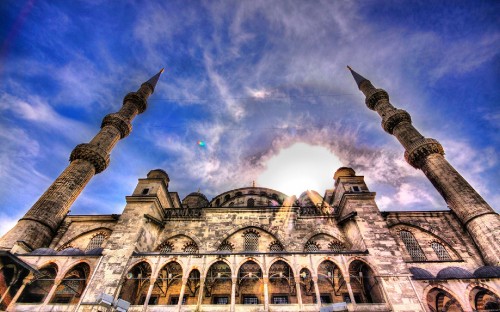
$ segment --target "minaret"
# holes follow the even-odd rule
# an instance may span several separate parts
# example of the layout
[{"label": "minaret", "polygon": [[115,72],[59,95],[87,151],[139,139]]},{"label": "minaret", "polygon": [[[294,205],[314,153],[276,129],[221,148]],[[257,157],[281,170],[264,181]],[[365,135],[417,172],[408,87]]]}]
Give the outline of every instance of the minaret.
[{"label": "minaret", "polygon": [[129,93],[124,97],[123,105],[119,111],[105,116],[102,122],[100,132],[88,143],[80,144],[75,147],[70,156],[70,163],[67,167],[16,225],[0,239],[0,249],[6,249],[15,252],[25,252],[38,248],[48,246],[57,231],[59,225],[65,217],[73,203],[93,176],[105,170],[109,164],[110,153],[119,140],[129,135],[132,129],[131,123],[135,116],[145,111],[147,107],[147,100],[153,92],[163,70],[141,85],[138,91]]},{"label": "minaret", "polygon": [[365,102],[369,109],[376,111],[382,117],[382,127],[386,132],[395,136],[405,149],[404,157],[409,164],[415,168],[422,170],[427,177],[443,197],[450,209],[454,212],[473,238],[487,265],[500,265],[500,217],[471,186],[447,161],[444,156],[444,149],[437,140],[430,138],[425,138],[412,124],[411,118],[408,112],[396,108],[390,103],[388,94],[385,90],[376,88],[366,79],[354,71],[348,66],[359,88],[366,97]]}]

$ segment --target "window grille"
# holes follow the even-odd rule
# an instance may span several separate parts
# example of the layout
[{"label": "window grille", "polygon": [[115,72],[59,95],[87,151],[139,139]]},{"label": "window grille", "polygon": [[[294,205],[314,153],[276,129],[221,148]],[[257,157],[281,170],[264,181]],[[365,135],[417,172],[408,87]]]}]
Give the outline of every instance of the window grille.
[{"label": "window grille", "polygon": [[194,243],[189,243],[183,247],[183,252],[188,253],[198,253],[198,249],[197,245],[193,242]]},{"label": "window grille", "polygon": [[244,234],[244,250],[247,251],[257,251],[258,249],[258,239],[259,235],[256,232],[250,231]]},{"label": "window grille", "polygon": [[214,297],[214,304],[220,305],[221,304],[229,304],[229,297]]},{"label": "window grille", "polygon": [[328,246],[328,247],[331,251],[338,252],[345,250],[345,248],[343,244],[337,241],[332,241]]},{"label": "window grille", "polygon": [[229,242],[225,241],[223,242],[222,242],[218,249],[220,251],[228,252],[232,252],[233,251],[233,247]]},{"label": "window grille", "polygon": [[426,259],[425,255],[422,250],[417,241],[411,232],[407,231],[400,231],[400,236],[406,248],[412,259],[412,260],[417,261],[425,261]]},{"label": "window grille", "polygon": [[243,304],[258,304],[258,298],[255,296],[244,296],[243,299]]},{"label": "window grille", "polygon": [[251,199],[248,199],[247,203],[247,207],[254,207],[255,205],[255,200],[253,198],[249,198]]},{"label": "window grille", "polygon": [[287,304],[289,303],[288,298],[288,296],[273,296],[272,299],[272,303],[275,304]]},{"label": "window grille", "polygon": [[99,233],[92,237],[92,238],[89,242],[89,243],[85,251],[88,251],[96,248],[100,248],[102,245],[106,237],[104,233]]},{"label": "window grille", "polygon": [[172,244],[168,242],[166,242],[164,243],[158,247],[158,251],[162,254],[164,254],[172,252],[173,248]]},{"label": "window grille", "polygon": [[269,249],[271,251],[283,251],[283,247],[282,246],[278,241],[275,241],[270,244]]},{"label": "window grille", "polygon": [[443,245],[439,243],[435,242],[433,242],[432,244],[431,242],[431,246],[435,252],[438,257],[439,260],[447,261],[448,260],[452,260],[449,254]]},{"label": "window grille", "polygon": [[318,244],[314,242],[308,241],[305,246],[305,251],[319,251],[320,249],[319,245]]}]

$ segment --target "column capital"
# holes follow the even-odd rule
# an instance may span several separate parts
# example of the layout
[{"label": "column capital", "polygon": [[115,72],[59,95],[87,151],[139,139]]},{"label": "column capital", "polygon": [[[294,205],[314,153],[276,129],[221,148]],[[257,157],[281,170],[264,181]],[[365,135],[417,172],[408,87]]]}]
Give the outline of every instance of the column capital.
[{"label": "column capital", "polygon": [[89,143],[83,143],[85,144],[80,144],[75,147],[70,156],[70,162],[79,159],[85,160],[89,162],[93,165],[95,169],[95,173],[97,174],[105,170],[109,164],[110,159],[108,154],[103,150],[97,146]]},{"label": "column capital", "polygon": [[387,101],[389,101],[389,96],[387,92],[385,90],[381,89],[374,89],[372,93],[366,96],[365,102],[368,108],[372,110],[374,110],[377,103],[382,100]]},{"label": "column capital", "polygon": [[401,109],[397,109],[386,113],[382,120],[382,126],[385,131],[390,134],[393,134],[393,130],[398,124],[402,122],[406,122],[410,123],[412,122],[410,114],[406,111]]},{"label": "column capital", "polygon": [[[147,101],[136,92],[130,92],[124,97],[123,102],[124,106],[126,102],[130,102],[134,104],[137,108],[139,114],[144,112],[147,108]],[[150,87],[149,84],[148,87]]]},{"label": "column capital", "polygon": [[127,136],[129,135],[132,130],[132,126],[130,122],[125,118],[119,114],[117,113],[113,113],[105,116],[101,124],[101,128],[105,127],[106,126],[112,126],[117,129],[120,133],[120,138],[122,139]]},{"label": "column capital", "polygon": [[436,154],[445,155],[444,150],[441,144],[437,140],[430,138],[424,138],[419,140],[411,145],[405,152],[404,156],[406,161],[412,166],[417,169],[421,168],[426,157],[432,154]]}]

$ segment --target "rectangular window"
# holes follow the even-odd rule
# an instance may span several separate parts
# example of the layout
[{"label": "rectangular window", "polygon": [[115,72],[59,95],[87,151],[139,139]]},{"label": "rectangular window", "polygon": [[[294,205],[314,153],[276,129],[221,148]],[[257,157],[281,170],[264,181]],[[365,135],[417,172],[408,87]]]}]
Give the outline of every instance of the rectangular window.
[{"label": "rectangular window", "polygon": [[258,298],[255,296],[250,296],[246,295],[244,296],[243,297],[243,304],[258,304]]},{"label": "rectangular window", "polygon": [[57,295],[52,299],[51,303],[58,304],[69,304],[71,301],[73,297],[74,296],[62,295]]},{"label": "rectangular window", "polygon": [[145,195],[147,195],[149,192],[149,188],[146,188],[142,190],[142,194]]},{"label": "rectangular window", "polygon": [[343,300],[343,301],[347,303],[351,303],[351,301],[350,297],[348,293],[344,293],[342,294]]},{"label": "rectangular window", "polygon": [[359,186],[352,186],[351,189],[353,192],[361,192],[361,190]]},{"label": "rectangular window", "polygon": [[213,298],[213,304],[217,304],[221,305],[229,304],[229,296],[217,296]]},{"label": "rectangular window", "polygon": [[332,303],[331,295],[327,294],[320,294],[320,299],[322,304],[328,304]]},{"label": "rectangular window", "polygon": [[[177,305],[179,302],[179,296],[171,296],[170,299],[169,305]],[[186,302],[187,297],[186,294],[183,298],[182,303],[183,306]]]},{"label": "rectangular window", "polygon": [[272,296],[272,304],[289,304],[288,296],[282,295],[278,295],[276,296]]}]

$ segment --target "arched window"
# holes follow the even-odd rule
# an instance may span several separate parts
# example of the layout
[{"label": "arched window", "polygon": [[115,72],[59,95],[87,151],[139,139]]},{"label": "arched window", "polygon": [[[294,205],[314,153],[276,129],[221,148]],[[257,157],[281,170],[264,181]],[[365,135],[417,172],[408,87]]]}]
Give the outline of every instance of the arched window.
[{"label": "arched window", "polygon": [[272,242],[269,246],[269,250],[272,251],[283,251],[283,247],[280,242],[276,241]]},{"label": "arched window", "polygon": [[162,254],[164,254],[172,252],[173,248],[173,245],[169,242],[164,242],[159,246],[157,250]]},{"label": "arched window", "polygon": [[230,196],[228,193],[226,196],[225,194],[224,201],[229,201],[230,197]]},{"label": "arched window", "polygon": [[337,241],[332,241],[328,246],[328,248],[332,251],[336,252],[340,252],[344,250],[345,250],[345,248],[343,244]]},{"label": "arched window", "polygon": [[248,230],[244,235],[244,250],[247,251],[257,251],[258,249],[258,240],[259,236],[258,233],[252,230]]},{"label": "arched window", "polygon": [[188,253],[198,253],[198,246],[193,242],[186,244],[183,249],[183,252]]},{"label": "arched window", "polygon": [[425,261],[426,259],[425,255],[422,250],[417,241],[411,232],[402,230],[401,232],[400,230],[400,236],[406,248],[412,259],[412,260],[417,261]]},{"label": "arched window", "polygon": [[251,199],[248,199],[247,203],[247,207],[254,207],[255,205],[255,200],[253,198],[249,198]]},{"label": "arched window", "polygon": [[432,242],[431,245],[431,246],[435,252],[438,257],[439,260],[448,261],[448,260],[452,260],[449,254],[445,248],[442,244],[436,242]]},{"label": "arched window", "polygon": [[107,236],[103,233],[97,233],[97,234],[93,236],[91,240],[89,242],[85,251],[88,251],[96,248],[100,248],[102,245],[106,237]]},{"label": "arched window", "polygon": [[229,242],[225,241],[223,242],[222,242],[218,249],[220,251],[231,253],[233,250],[233,246]]},{"label": "arched window", "polygon": [[320,246],[315,242],[309,241],[305,244],[304,250],[307,251],[318,251],[320,250]]}]

